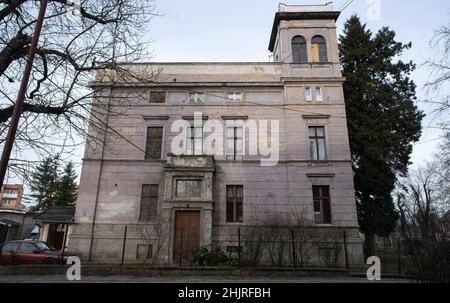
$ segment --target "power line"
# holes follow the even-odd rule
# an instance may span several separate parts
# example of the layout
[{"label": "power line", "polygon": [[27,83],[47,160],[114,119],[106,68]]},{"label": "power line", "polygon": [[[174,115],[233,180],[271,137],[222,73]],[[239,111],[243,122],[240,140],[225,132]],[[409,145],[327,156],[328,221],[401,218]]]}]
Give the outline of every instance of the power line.
[{"label": "power line", "polygon": [[349,0],[343,4],[339,10],[341,12],[342,12],[354,2],[354,0]]}]

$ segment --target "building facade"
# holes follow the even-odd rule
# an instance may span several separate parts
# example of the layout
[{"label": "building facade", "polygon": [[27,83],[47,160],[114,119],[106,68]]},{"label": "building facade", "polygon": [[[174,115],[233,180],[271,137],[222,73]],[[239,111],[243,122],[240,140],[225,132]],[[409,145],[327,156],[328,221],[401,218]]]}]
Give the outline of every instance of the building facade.
[{"label": "building facade", "polygon": [[[105,123],[105,128],[91,126],[91,137],[99,139],[87,145],[84,157],[74,225],[69,238],[69,250],[91,261],[108,261],[120,259],[122,251],[124,260],[144,258],[156,263],[175,264],[192,258],[192,252],[201,247],[216,248],[246,256],[261,242],[272,243],[309,241],[308,256],[311,263],[319,263],[321,254],[342,244],[345,238],[347,259],[356,264],[362,263],[362,247],[357,218],[346,118],[335,23],[339,15],[330,4],[313,6],[289,6],[281,4],[275,17],[269,45],[274,62],[257,63],[154,63],[123,66],[129,70],[148,75],[148,81],[119,78],[100,73],[92,87],[96,90],[91,120]],[[298,230],[307,231],[310,236],[302,240],[298,239]],[[267,249],[258,259],[263,264],[268,258]],[[345,262],[342,253],[336,262]],[[287,260],[291,251],[286,250]]]},{"label": "building facade", "polygon": [[21,184],[4,184],[0,193],[0,209],[15,210],[21,210],[21,204],[23,192],[23,185]]}]

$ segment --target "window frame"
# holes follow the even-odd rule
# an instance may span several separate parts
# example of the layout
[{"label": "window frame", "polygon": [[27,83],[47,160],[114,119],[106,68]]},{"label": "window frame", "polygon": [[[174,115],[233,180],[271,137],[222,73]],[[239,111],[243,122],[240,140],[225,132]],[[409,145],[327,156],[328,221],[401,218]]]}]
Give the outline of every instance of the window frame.
[{"label": "window frame", "polygon": [[321,101],[325,100],[323,98],[323,90],[321,86],[316,86],[315,89],[316,101]]},{"label": "window frame", "polygon": [[[305,97],[305,101],[310,102],[314,101],[313,100],[312,87],[310,86],[305,86],[304,89]],[[306,93],[309,91],[309,94]]]},{"label": "window frame", "polygon": [[[291,40],[292,61],[293,64],[303,64],[308,63],[308,62],[307,41],[305,37],[301,35],[295,35]],[[302,41],[300,42],[296,42],[293,40],[298,39]],[[296,54],[296,52],[295,45],[298,50],[298,54]]]},{"label": "window frame", "polygon": [[[145,139],[144,146],[144,160],[148,160],[159,161],[163,159],[164,157],[165,134],[165,125],[159,124],[153,124],[147,123],[145,127],[145,134],[144,141]],[[147,153],[148,133],[148,129],[150,128],[162,128],[161,143],[160,154],[159,158],[155,157],[148,157]]]},{"label": "window frame", "polygon": [[[226,125],[225,128],[225,141],[226,139],[225,146],[226,150],[225,154],[226,160],[233,161],[242,161],[244,157],[245,151],[244,152],[245,144],[245,137],[244,132],[245,130],[244,125],[237,125],[233,124],[235,125]],[[238,145],[237,142],[239,138],[237,136],[237,131],[238,127],[242,129],[242,134],[240,138],[242,147],[241,145],[242,154],[238,154],[236,150]],[[233,153],[229,155],[228,144],[228,143],[231,138],[233,141]],[[228,129],[229,129],[232,128],[233,130],[233,136],[232,138],[228,136]]]},{"label": "window frame", "polygon": [[[312,185],[313,202],[313,206],[314,224],[317,225],[333,225],[333,220],[331,204],[331,187],[328,185]],[[315,189],[318,189],[319,193],[319,197],[315,196]],[[321,216],[320,217],[320,222],[317,221],[317,215]],[[319,211],[316,210],[317,203],[318,201]],[[326,189],[326,196],[324,193],[323,189]],[[328,218],[326,213],[326,209],[328,209]],[[326,208],[323,204],[327,203]]]},{"label": "window frame", "polygon": [[[225,219],[227,224],[240,224],[244,223],[244,185],[235,185],[231,184],[226,186],[225,191]],[[229,188],[233,190],[232,200],[230,203],[228,199]],[[241,201],[236,201],[238,200],[237,189],[240,188],[242,193]],[[232,215],[229,219],[229,210],[228,208],[231,203],[232,207],[231,211]],[[238,204],[240,204],[240,208],[241,213],[238,215]]]},{"label": "window frame", "polygon": [[[310,125],[307,127],[308,141],[308,157],[310,161],[328,161],[327,143],[326,136],[326,130],[325,126],[320,126]],[[323,150],[324,157],[322,160],[320,157],[320,148],[319,140],[323,139],[323,144],[324,152]],[[315,156],[318,159],[312,158],[311,157],[311,140],[314,140]],[[323,131],[323,136],[319,136],[317,133],[317,129],[320,129],[320,127]],[[310,129],[314,129],[314,136],[310,136]]]},{"label": "window frame", "polygon": [[[188,94],[188,98],[187,103],[190,104],[194,105],[205,104],[205,96],[204,92],[189,92]],[[191,95],[194,95],[195,97],[195,102],[191,102]],[[202,96],[201,97],[201,98],[198,97]],[[197,101],[200,100],[200,102]]]},{"label": "window frame", "polygon": [[[320,35],[316,35],[311,38],[311,46],[312,62],[315,63],[325,63],[329,62],[328,59],[327,41],[324,36]],[[317,46],[318,56],[318,62],[316,59],[314,55],[314,47]],[[321,41],[316,41],[318,40],[320,40]]]},{"label": "window frame", "polygon": [[[141,192],[140,209],[138,221],[141,222],[154,222],[156,219],[158,215],[159,192],[159,184],[142,184],[141,188]],[[144,194],[144,186],[149,186],[149,194],[148,199],[149,199],[147,207],[147,213],[145,219],[143,214],[144,210],[143,206]],[[152,195],[152,187],[156,187],[156,197]],[[153,210],[152,207],[152,199],[155,199],[155,204]],[[154,213],[151,211],[154,210]]]},{"label": "window frame", "polygon": [[[243,102],[243,93],[240,91],[230,91],[228,92],[227,93],[227,101],[231,102],[232,103],[238,103]],[[238,95],[240,96],[238,100],[236,97]],[[230,95],[233,95],[233,97],[230,97]]]},{"label": "window frame", "polygon": [[[190,125],[186,127],[186,147],[185,154],[188,155],[202,155],[204,154],[203,145],[204,140],[203,133],[203,125],[201,126]],[[196,129],[201,129],[201,133],[200,131],[201,136],[197,138],[197,134]],[[197,153],[197,149],[199,143],[200,145],[200,153]],[[195,143],[197,142],[198,144]]]}]

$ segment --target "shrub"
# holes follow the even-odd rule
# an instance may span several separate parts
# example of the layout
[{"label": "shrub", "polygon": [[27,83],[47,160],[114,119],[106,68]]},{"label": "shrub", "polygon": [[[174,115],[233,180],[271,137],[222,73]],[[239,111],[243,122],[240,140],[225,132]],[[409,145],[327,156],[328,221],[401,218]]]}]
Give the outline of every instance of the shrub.
[{"label": "shrub", "polygon": [[219,248],[213,249],[215,250],[210,250],[206,247],[202,247],[193,253],[193,256],[192,265],[201,266],[217,266],[230,264],[231,262],[230,258]]}]

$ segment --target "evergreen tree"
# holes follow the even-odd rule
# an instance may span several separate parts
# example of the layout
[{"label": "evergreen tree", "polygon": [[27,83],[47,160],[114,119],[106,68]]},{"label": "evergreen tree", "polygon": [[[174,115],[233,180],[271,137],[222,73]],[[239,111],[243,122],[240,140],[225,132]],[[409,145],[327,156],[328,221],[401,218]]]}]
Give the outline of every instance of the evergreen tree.
[{"label": "evergreen tree", "polygon": [[391,195],[398,174],[403,175],[407,172],[413,143],[419,140],[421,133],[421,122],[423,115],[414,104],[416,86],[408,75],[416,68],[412,62],[395,61],[397,57],[411,47],[411,43],[405,44],[395,41],[395,32],[385,27],[378,31],[375,35],[362,24],[357,16],[352,16],[345,24],[344,33],[339,38],[339,45],[343,75],[346,79],[344,86],[349,135],[360,227],[368,240],[367,252],[371,253],[373,235],[384,236],[392,232],[398,219]]},{"label": "evergreen tree", "polygon": [[31,177],[29,183],[30,188],[32,192],[31,197],[35,198],[38,203],[38,210],[44,210],[54,205],[58,184],[58,175],[59,159],[58,157],[50,156],[42,161],[31,173]]},{"label": "evergreen tree", "polygon": [[62,176],[58,182],[57,192],[55,201],[55,205],[60,206],[70,205],[74,205],[76,201],[77,195],[77,189],[76,180],[77,176],[74,169],[73,163],[70,160],[66,165]]}]

